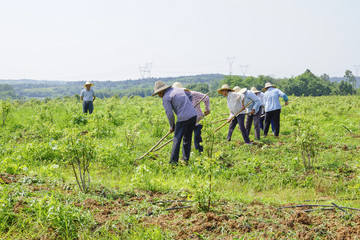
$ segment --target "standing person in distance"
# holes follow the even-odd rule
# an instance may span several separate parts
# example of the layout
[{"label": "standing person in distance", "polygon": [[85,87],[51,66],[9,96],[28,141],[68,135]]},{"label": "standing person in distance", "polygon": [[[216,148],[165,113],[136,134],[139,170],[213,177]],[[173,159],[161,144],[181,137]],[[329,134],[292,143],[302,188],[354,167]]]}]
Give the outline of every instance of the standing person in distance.
[{"label": "standing person in distance", "polygon": [[95,93],[91,88],[94,84],[90,83],[92,82],[87,81],[84,86],[87,89],[83,89],[80,94],[80,98],[82,102],[83,100],[83,113],[86,114],[89,112],[89,114],[92,114],[94,108],[93,106],[93,102],[95,99],[96,98]]},{"label": "standing person in distance", "polygon": [[[197,113],[191,102],[192,98],[190,93],[179,88],[174,88],[165,84],[165,83],[161,81],[157,81],[154,85],[154,92],[152,96],[158,95],[162,100],[164,109],[170,124],[170,128],[169,133],[174,132],[174,135],[172,149],[170,160],[170,164],[174,164],[177,165],[178,163],[181,140],[183,141],[183,160],[188,163],[190,156],[191,148],[192,134],[194,130],[196,122]],[[175,121],[174,112],[177,116],[177,121],[175,125]]]},{"label": "standing person in distance", "polygon": [[[240,92],[242,91],[236,92],[227,85],[229,84],[224,84],[221,88],[217,90],[218,93],[226,97],[227,97],[227,104],[230,111],[230,115],[228,121],[229,123],[231,118],[241,110],[245,110],[243,102],[244,100],[244,95]],[[250,140],[244,125],[245,113],[246,112],[238,114],[235,118],[234,118],[238,124],[244,140],[246,144],[250,144]],[[234,127],[231,132],[231,135],[230,132],[230,128],[229,131],[227,140],[230,141],[232,132],[235,127],[235,124]],[[230,140],[229,137],[229,133],[230,135]]]},{"label": "standing person in distance", "polygon": [[[173,87],[180,88],[190,92],[192,96],[192,103],[196,110],[197,114],[197,118],[194,131],[194,140],[195,150],[196,148],[199,152],[199,153],[203,152],[203,146],[200,145],[201,141],[202,143],[201,130],[203,126],[199,123],[202,118],[210,113],[210,100],[208,96],[207,96],[203,99],[205,106],[205,112],[204,114],[201,108],[201,104],[199,104],[199,101],[206,95],[204,94],[196,91],[192,91],[188,89],[183,88],[182,84],[180,82],[176,82],[171,86]],[[195,108],[195,106],[197,103],[198,105]]]},{"label": "standing person in distance", "polygon": [[266,137],[268,133],[269,127],[272,120],[273,120],[274,126],[274,136],[277,137],[279,136],[280,128],[280,119],[281,107],[279,98],[281,97],[285,100],[285,105],[288,105],[288,98],[286,94],[280,90],[276,88],[276,86],[271,84],[269,81],[262,90],[263,91],[265,92],[264,96],[265,112],[265,118],[264,137]]}]

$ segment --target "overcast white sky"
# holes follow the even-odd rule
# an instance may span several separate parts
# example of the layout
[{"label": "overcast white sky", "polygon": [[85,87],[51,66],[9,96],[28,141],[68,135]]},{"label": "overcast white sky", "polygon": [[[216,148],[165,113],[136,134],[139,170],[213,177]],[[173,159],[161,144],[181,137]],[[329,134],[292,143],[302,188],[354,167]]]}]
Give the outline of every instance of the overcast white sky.
[{"label": "overcast white sky", "polygon": [[123,80],[140,78],[139,66],[144,66],[148,63],[152,63],[150,77],[162,77],[213,73],[230,74],[228,57],[235,57],[232,67],[232,73],[241,75],[248,65],[246,75],[269,75],[275,77],[289,77],[298,75],[309,69],[316,75],[327,73],[332,77],[343,76],[347,68],[356,75],[355,65],[360,65],[360,0],[355,0],[0,0],[0,79],[15,79],[26,78],[42,80]]}]

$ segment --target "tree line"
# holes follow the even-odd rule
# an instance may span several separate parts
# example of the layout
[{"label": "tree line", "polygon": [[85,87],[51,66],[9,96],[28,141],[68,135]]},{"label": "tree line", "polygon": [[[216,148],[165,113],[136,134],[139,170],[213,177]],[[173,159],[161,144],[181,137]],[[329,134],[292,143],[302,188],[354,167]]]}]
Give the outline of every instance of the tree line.
[{"label": "tree line", "polygon": [[[249,77],[233,75],[211,74],[163,78],[149,78],[137,80],[115,81],[93,81],[96,94],[99,98],[134,96],[148,97],[152,95],[154,83],[160,80],[170,85],[175,82],[181,82],[183,86],[189,89],[205,93],[210,92],[209,95],[214,97],[218,95],[216,91],[222,84],[228,84],[232,87],[236,86],[250,88],[254,86],[259,90],[263,88],[266,82],[270,82],[276,85],[289,95],[302,96],[347,95],[358,94],[359,83],[350,70],[346,70],[343,78],[331,78],[326,74],[317,76],[307,69],[304,73],[295,77],[287,78],[276,78],[261,75],[257,77],[247,76]],[[0,80],[0,99],[20,99],[37,98],[39,99],[78,95],[83,88],[83,81],[70,81],[72,82],[59,81],[16,80],[10,81]]]}]

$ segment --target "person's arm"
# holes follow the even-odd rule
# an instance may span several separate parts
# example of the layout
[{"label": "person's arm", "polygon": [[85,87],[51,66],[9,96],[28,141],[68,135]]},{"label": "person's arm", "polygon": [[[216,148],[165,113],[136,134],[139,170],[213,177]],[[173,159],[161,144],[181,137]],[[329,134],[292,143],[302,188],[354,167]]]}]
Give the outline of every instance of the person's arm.
[{"label": "person's arm", "polygon": [[173,132],[175,129],[175,119],[174,114],[172,109],[172,105],[169,99],[166,99],[164,96],[163,101],[163,106],[169,122],[170,128],[170,132]]},{"label": "person's arm", "polygon": [[93,97],[93,102],[95,100],[96,96],[95,97],[95,93],[92,89]]},{"label": "person's arm", "polygon": [[288,97],[285,93],[278,89],[279,93],[279,94],[283,99],[285,101],[285,105],[288,105]]},{"label": "person's arm", "polygon": [[80,100],[83,101],[84,92],[82,91],[81,90],[80,96]]},{"label": "person's arm", "polygon": [[261,106],[261,102],[260,98],[253,93],[252,93],[248,95],[250,96],[249,97],[253,102],[254,103],[251,110],[250,114],[253,115],[255,114],[255,110],[259,108]]}]

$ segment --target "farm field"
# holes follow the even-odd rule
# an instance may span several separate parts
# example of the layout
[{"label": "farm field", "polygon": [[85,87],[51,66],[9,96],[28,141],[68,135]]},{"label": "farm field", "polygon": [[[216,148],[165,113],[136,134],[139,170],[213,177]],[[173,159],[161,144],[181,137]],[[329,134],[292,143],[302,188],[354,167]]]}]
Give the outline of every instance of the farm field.
[{"label": "farm field", "polygon": [[[202,121],[204,154],[192,153],[189,165],[181,163],[173,169],[169,164],[171,143],[141,159],[144,154],[169,131],[169,126],[160,98],[154,97],[134,97],[97,99],[94,103],[94,114],[83,116],[80,101],[74,97],[58,98],[44,101],[32,100],[25,102],[1,102],[2,118],[0,149],[0,230],[0,239],[334,239],[358,239],[360,235],[360,181],[359,177],[360,143],[360,97],[355,96],[302,97],[282,108],[280,138],[275,138],[270,134],[249,146],[244,143],[238,128],[234,131],[231,143],[226,140],[228,125],[214,134],[215,129],[223,123],[217,121],[227,117],[226,98],[211,98],[211,113]],[[77,171],[76,159],[86,162],[89,166],[90,182],[80,182],[81,190],[74,174],[73,165]],[[85,179],[88,175],[86,170],[82,175]],[[253,131],[249,139],[255,140]],[[3,119],[6,110],[10,114]],[[290,101],[297,97],[290,96]],[[171,139],[171,134],[164,141]]]}]

